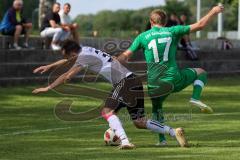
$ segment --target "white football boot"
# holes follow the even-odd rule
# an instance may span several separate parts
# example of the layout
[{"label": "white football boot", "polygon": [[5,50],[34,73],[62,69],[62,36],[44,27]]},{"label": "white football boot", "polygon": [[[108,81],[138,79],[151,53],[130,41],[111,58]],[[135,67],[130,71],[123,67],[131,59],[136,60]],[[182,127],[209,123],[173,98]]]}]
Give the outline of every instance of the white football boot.
[{"label": "white football boot", "polygon": [[123,144],[125,145],[121,144],[119,147],[119,149],[122,150],[131,150],[136,148],[134,144],[130,143],[128,144]]},{"label": "white football boot", "polygon": [[191,105],[196,107],[200,108],[201,112],[204,113],[212,114],[213,113],[213,109],[202,102],[198,100],[192,99],[191,98],[190,103]]}]

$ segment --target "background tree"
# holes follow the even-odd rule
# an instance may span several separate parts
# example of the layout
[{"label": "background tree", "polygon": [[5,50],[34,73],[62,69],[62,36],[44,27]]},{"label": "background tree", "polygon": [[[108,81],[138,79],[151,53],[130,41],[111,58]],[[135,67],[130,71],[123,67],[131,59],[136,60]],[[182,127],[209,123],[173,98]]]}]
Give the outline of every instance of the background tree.
[{"label": "background tree", "polygon": [[39,17],[38,21],[39,27],[40,29],[42,21],[46,14],[49,10],[50,9],[52,8],[53,3],[57,2],[55,1],[57,0],[39,0],[39,7],[38,5],[39,9],[39,12],[38,17]]},{"label": "background tree", "polygon": [[95,30],[99,31],[100,36],[111,37],[117,37],[115,36],[122,37],[135,37],[137,33],[144,31],[149,20],[149,16],[150,12],[154,9],[162,9],[166,10],[169,14],[173,12],[174,12],[178,15],[185,14],[188,16],[192,15],[191,14],[190,7],[188,4],[181,2],[176,1],[178,0],[171,0],[173,1],[168,1],[166,2],[166,6],[162,6],[150,7],[138,10],[126,10],[110,11],[108,10],[102,11],[94,15],[90,14],[91,15],[81,15],[77,16],[75,20],[81,26],[80,29],[81,35],[89,36],[93,30]]}]

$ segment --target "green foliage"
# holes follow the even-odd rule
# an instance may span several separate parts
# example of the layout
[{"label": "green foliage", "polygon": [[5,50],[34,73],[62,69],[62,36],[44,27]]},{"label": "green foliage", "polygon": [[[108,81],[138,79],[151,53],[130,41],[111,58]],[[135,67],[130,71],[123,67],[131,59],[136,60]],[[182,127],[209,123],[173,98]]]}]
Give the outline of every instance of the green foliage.
[{"label": "green foliage", "polygon": [[2,20],[2,16],[3,18],[5,12],[7,11],[10,6],[11,8],[12,2],[13,1],[5,0],[1,0],[0,7],[0,17]]},{"label": "green foliage", "polygon": [[[146,8],[138,10],[129,10],[107,11],[102,11],[98,13],[95,15],[80,15],[75,19],[77,23],[81,26],[80,30],[82,35],[87,35],[85,34],[94,31],[92,30],[96,30],[99,32],[100,36],[113,37],[116,35],[119,37],[127,37],[136,36],[136,32],[140,32],[144,31],[149,20],[149,16],[150,12],[154,9],[163,9],[170,13],[174,12],[178,14],[179,15],[184,13],[190,17],[191,13],[189,9],[189,6],[184,3],[175,1],[167,1],[167,5],[165,6],[159,6]],[[176,6],[178,6],[177,8],[176,10]],[[128,34],[131,33],[130,35]]]},{"label": "green foliage", "polygon": [[[223,4],[225,8],[224,15],[224,30],[228,31],[229,30],[237,30],[238,12],[238,0],[212,0],[210,1],[206,0],[202,0],[201,3],[202,8],[201,13],[203,15],[207,13],[213,6],[218,5],[218,3],[222,3]],[[185,0],[185,3],[189,4],[191,11],[192,15],[193,15],[191,20],[194,21],[196,20],[196,1],[194,0]],[[207,27],[210,31],[218,29],[217,28],[217,19],[215,18],[211,24],[213,24]]]}]

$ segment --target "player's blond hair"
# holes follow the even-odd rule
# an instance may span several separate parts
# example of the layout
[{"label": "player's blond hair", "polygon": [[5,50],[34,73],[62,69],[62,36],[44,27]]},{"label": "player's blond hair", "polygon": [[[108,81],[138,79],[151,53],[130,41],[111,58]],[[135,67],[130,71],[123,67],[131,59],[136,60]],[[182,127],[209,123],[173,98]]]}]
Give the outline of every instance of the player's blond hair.
[{"label": "player's blond hair", "polygon": [[165,11],[158,9],[155,10],[153,10],[150,15],[150,21],[155,24],[164,25],[166,25],[168,17],[167,19],[167,15]]}]

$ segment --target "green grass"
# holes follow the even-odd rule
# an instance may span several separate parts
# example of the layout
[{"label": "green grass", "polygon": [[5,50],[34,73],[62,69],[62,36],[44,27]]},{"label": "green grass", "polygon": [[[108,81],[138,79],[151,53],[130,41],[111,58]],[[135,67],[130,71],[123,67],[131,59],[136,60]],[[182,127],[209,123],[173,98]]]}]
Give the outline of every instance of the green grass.
[{"label": "green grass", "polygon": [[[34,86],[28,86],[9,88],[0,88],[0,160],[42,160],[77,160],[90,159],[109,160],[130,159],[134,160],[159,159],[171,159],[184,160],[188,159],[195,160],[214,159],[231,160],[240,159],[240,100],[240,86],[239,82],[240,78],[228,79],[210,80],[209,84],[206,88],[203,95],[202,100],[214,108],[216,114],[210,115],[204,115],[195,110],[190,115],[188,103],[192,88],[190,87],[178,94],[173,95],[169,97],[164,108],[168,118],[168,124],[174,127],[181,126],[185,128],[187,135],[192,147],[187,149],[179,148],[174,140],[168,137],[169,147],[155,147],[157,136],[151,132],[135,129],[130,121],[124,121],[124,126],[133,143],[137,146],[137,149],[130,151],[121,151],[114,147],[105,147],[103,141],[103,133],[108,127],[104,120],[100,119],[84,122],[68,122],[58,119],[55,115],[53,110],[57,103],[66,98],[74,100],[73,111],[83,111],[101,104],[101,101],[79,96],[77,97],[71,97],[64,95],[60,95],[54,92],[36,96],[32,95],[31,92]],[[150,100],[145,101],[147,113],[150,113],[151,109]],[[100,88],[105,89],[110,87],[107,84],[99,84]],[[122,118],[125,110],[121,111]]]}]

